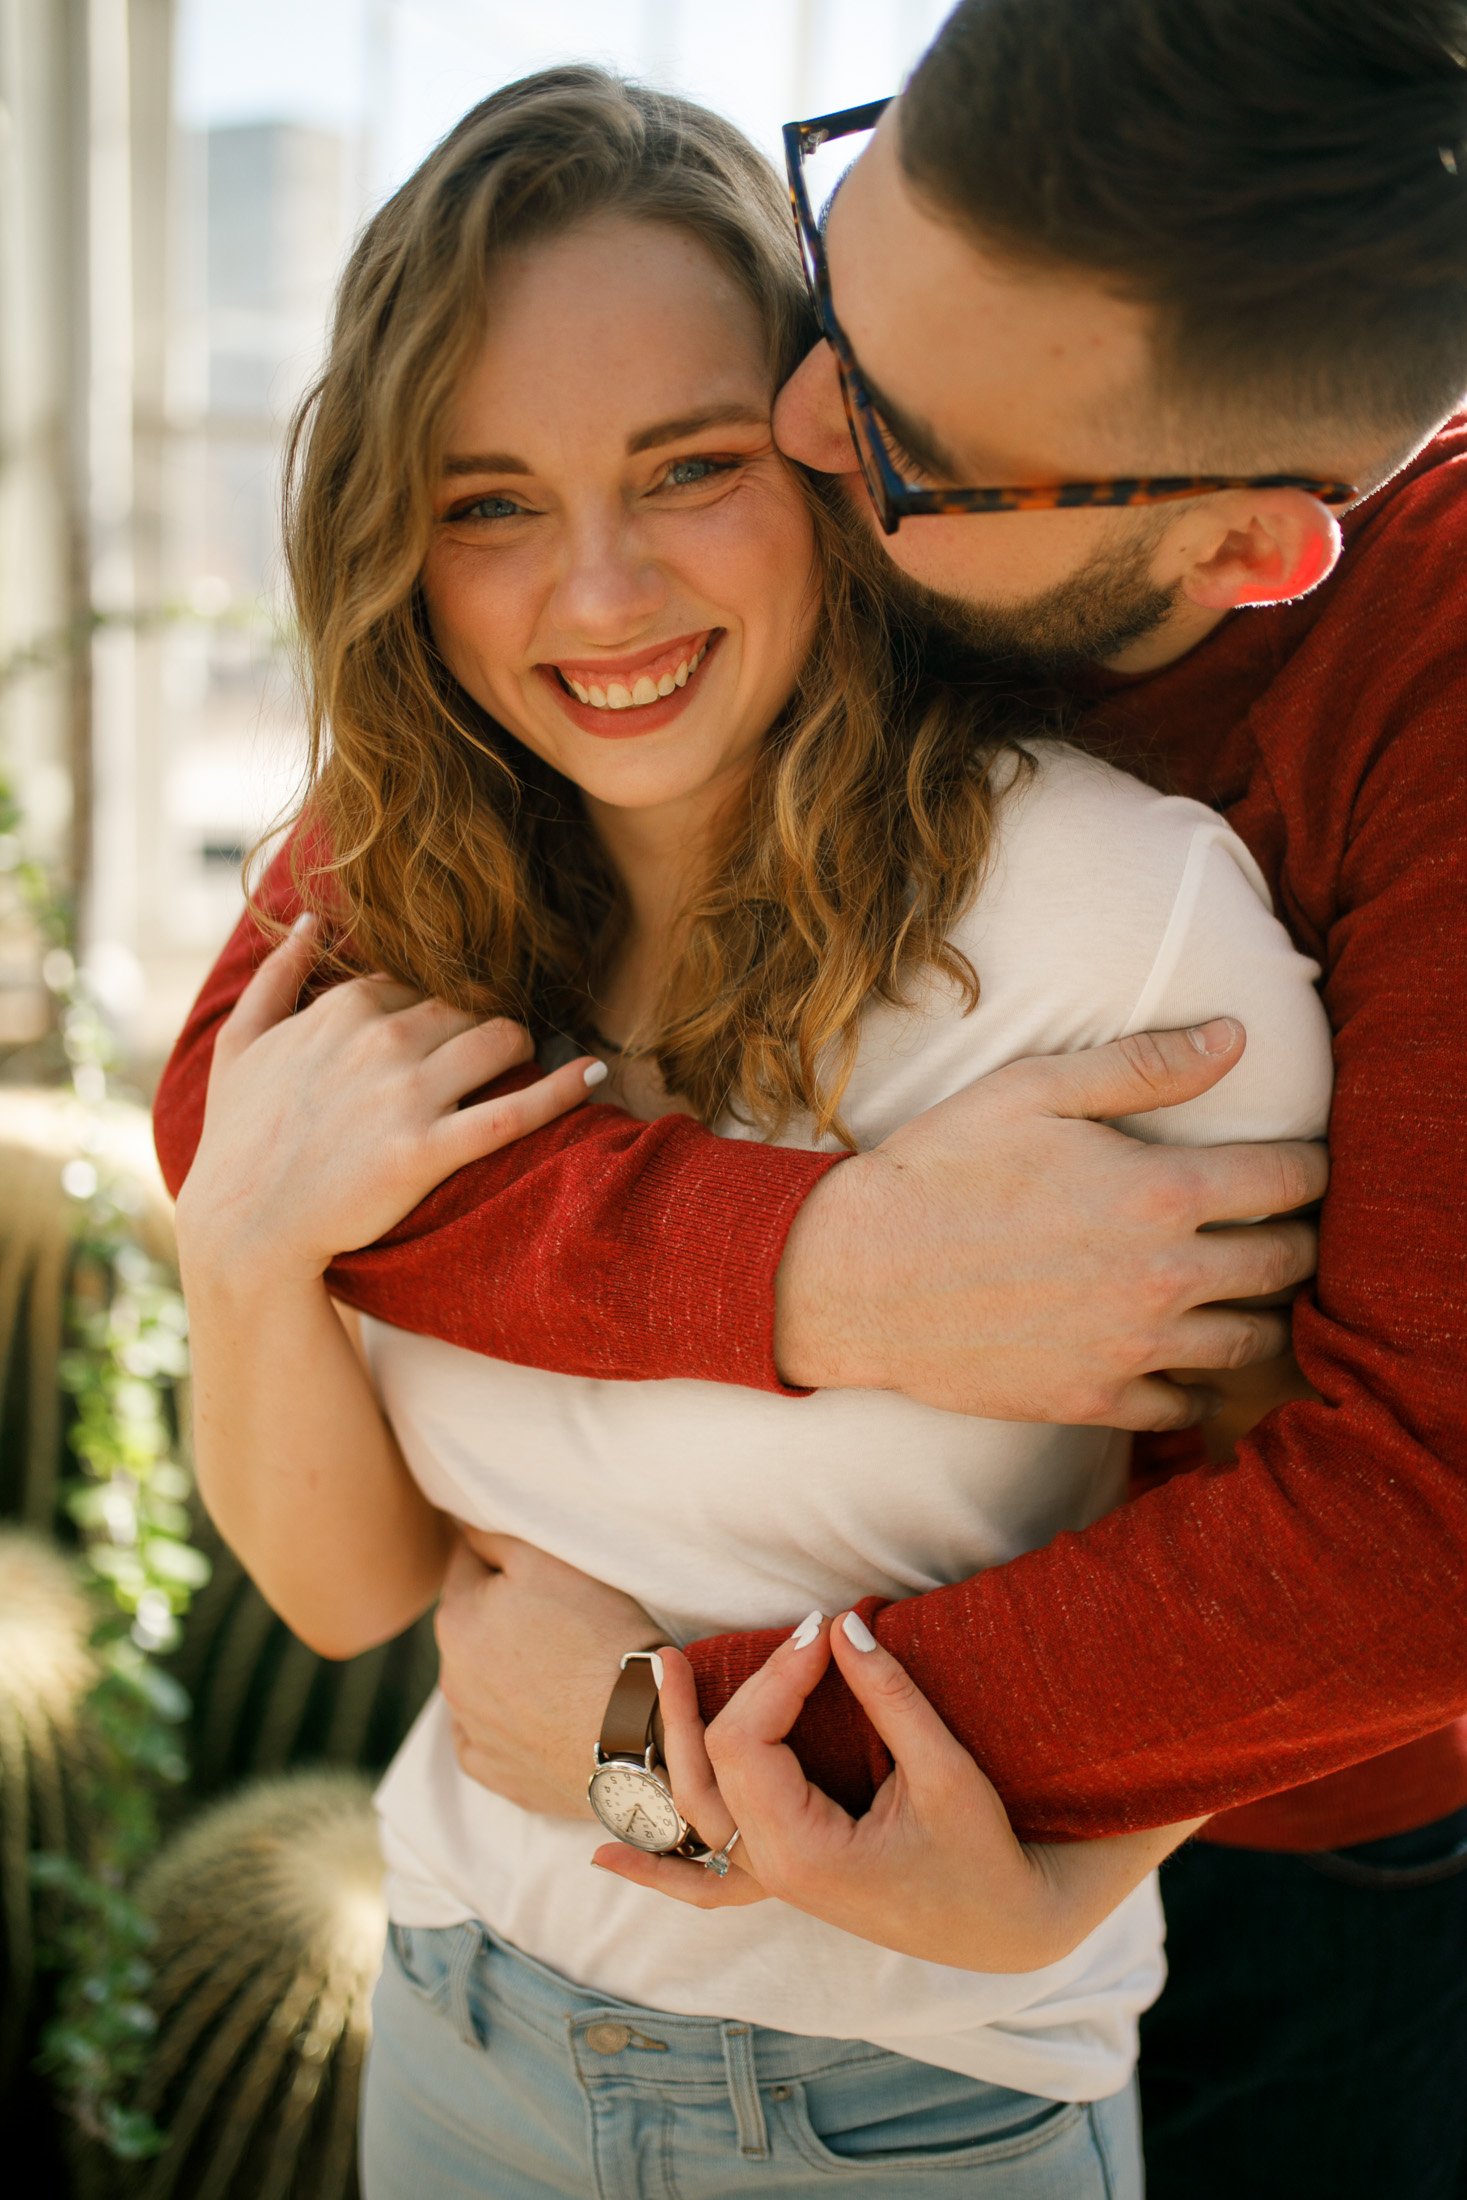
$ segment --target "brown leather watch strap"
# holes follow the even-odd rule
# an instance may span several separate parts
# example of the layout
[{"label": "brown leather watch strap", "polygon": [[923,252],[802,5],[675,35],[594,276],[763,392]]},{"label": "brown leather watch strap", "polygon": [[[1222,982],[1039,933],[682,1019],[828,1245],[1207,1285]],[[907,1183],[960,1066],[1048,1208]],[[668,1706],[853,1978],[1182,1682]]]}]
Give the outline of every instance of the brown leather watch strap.
[{"label": "brown leather watch strap", "polygon": [[598,1745],[603,1755],[643,1759],[650,1744],[661,1758],[663,1735],[656,1680],[648,1657],[632,1656],[621,1670],[608,1702]]}]

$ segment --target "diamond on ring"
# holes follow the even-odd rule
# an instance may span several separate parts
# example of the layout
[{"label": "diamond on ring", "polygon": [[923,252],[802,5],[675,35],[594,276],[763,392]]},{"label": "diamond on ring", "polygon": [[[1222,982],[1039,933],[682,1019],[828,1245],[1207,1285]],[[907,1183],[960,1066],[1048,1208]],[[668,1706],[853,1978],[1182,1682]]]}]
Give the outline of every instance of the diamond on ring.
[{"label": "diamond on ring", "polygon": [[730,1868],[730,1860],[731,1851],[740,1839],[739,1831],[736,1827],[719,1851],[709,1853],[699,1860],[705,1869],[710,1871],[720,1878],[727,1876]]}]

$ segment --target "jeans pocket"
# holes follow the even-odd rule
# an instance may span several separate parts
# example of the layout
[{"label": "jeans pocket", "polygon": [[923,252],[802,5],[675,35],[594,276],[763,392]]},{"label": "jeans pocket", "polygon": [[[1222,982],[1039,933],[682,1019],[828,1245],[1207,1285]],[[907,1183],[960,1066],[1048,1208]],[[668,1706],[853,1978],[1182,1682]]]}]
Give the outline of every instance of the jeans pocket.
[{"label": "jeans pocket", "polygon": [[840,2068],[777,2090],[793,2143],[812,2166],[851,2178],[868,2172],[874,2184],[895,2174],[971,2170],[1008,2163],[1075,2136],[1087,2113],[1083,2105],[1026,2095],[893,2055],[878,2065]]},{"label": "jeans pocket", "polygon": [[485,1943],[482,1927],[468,1920],[457,1926],[434,1928],[389,1924],[389,1954],[408,1986],[450,2024],[464,2046],[482,2048],[488,2027],[476,1991],[476,1977]]},{"label": "jeans pocket", "polygon": [[388,1927],[388,1951],[402,1977],[421,1997],[440,2008],[446,1998],[454,1945],[460,1928],[432,1928],[409,1926],[391,1922]]}]

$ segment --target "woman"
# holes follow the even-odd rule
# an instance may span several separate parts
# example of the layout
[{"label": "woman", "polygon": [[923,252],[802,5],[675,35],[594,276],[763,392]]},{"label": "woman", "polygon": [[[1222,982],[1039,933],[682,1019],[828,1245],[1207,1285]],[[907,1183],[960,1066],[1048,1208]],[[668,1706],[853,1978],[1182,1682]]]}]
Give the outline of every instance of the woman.
[{"label": "woman", "polygon": [[[1249,1056],[1220,1088],[1144,1133],[1191,1140],[1318,1135],[1328,1095],[1328,1037],[1308,966],[1272,920],[1255,866],[1217,818],[1039,738],[965,676],[938,672],[826,491],[797,477],[770,442],[771,396],[811,337],[780,187],[736,132],[701,110],[578,69],[527,80],[475,108],[365,230],[346,273],[325,373],[299,428],[289,547],[318,731],[297,862],[303,890],[349,940],[338,970],[377,969],[289,1015],[316,946],[305,932],[265,963],[220,1038],[202,1143],[177,1214],[193,1334],[199,1481],[221,1528],[298,1633],[338,1657],[380,1642],[433,1601],[457,1518],[523,1536],[626,1590],[671,1640],[959,1578],[1099,1515],[1123,1494],[1125,1445],[1101,1431],[976,1422],[884,1395],[826,1393],[802,1402],[685,1383],[608,1385],[482,1360],[380,1322],[361,1325],[370,1383],[320,1280],[333,1253],[372,1240],[465,1158],[586,1094],[589,1044],[616,1061],[601,1091],[643,1117],[685,1107],[731,1136],[862,1146],[999,1062],[1234,1010],[1248,1020]],[[600,1830],[514,1807],[464,1779],[435,1696],[379,1792],[393,1931],[363,2112],[367,2200],[423,2191],[543,2194],[840,2190],[1086,2196],[1140,2191],[1131,2079],[1136,2015],[1159,1990],[1161,1923],[1150,1870],[1186,1827],[1052,1854],[1070,1928],[1040,1970],[983,1973],[875,1947],[772,1903],[704,1915],[588,1868]],[[517,1054],[499,1012],[528,1018],[557,1071],[513,1100],[456,1106]]]}]

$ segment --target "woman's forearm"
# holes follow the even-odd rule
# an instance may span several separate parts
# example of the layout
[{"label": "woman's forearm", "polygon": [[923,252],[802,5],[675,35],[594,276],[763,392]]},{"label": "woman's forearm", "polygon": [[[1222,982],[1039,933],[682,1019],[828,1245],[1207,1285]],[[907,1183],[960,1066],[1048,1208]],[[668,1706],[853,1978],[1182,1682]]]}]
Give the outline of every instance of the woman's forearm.
[{"label": "woman's forearm", "polygon": [[1027,1844],[1027,1855],[1052,1890],[1057,1930],[1053,1953],[1046,1949],[1039,1960],[1051,1963],[1081,1944],[1162,1861],[1208,1821],[1203,1817],[1175,1824],[1072,1844]]},{"label": "woman's forearm", "polygon": [[454,1530],[414,1484],[323,1281],[313,1278],[254,1277],[181,1242],[181,1264],[190,1320],[195,1462],[201,1494],[214,1522],[275,1610],[300,1637],[322,1655],[345,1659],[392,1637],[428,1607],[441,1583]]}]

